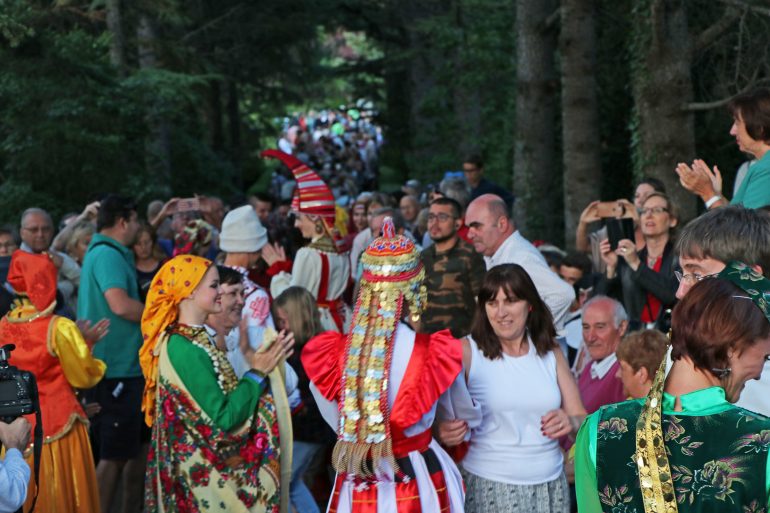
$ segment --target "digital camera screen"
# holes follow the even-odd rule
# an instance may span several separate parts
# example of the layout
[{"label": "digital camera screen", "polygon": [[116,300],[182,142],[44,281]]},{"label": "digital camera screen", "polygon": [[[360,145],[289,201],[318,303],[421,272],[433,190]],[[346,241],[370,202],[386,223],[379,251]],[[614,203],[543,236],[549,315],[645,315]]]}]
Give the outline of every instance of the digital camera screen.
[{"label": "digital camera screen", "polygon": [[11,380],[9,381],[0,381],[0,401],[5,401],[13,399],[13,400],[17,399],[17,395],[18,389],[17,384],[15,380]]}]

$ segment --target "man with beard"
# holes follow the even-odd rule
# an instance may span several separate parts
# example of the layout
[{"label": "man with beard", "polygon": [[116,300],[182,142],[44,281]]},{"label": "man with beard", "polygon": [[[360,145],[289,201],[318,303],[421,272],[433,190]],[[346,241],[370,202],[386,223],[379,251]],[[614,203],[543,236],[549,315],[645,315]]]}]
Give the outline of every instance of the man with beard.
[{"label": "man with beard", "polygon": [[102,408],[93,419],[92,430],[93,443],[100,459],[96,469],[102,511],[110,511],[112,499],[120,478],[123,474],[123,513],[140,509],[149,431],[144,424],[141,406],[144,387],[144,379],[139,363],[139,350],[142,344],[140,324],[144,306],[139,300],[139,290],[132,249],[140,226],[134,200],[111,194],[101,201],[97,216],[97,233],[93,237],[84,258],[80,283],[77,317],[94,325],[103,319],[109,320],[109,332],[93,347],[93,355],[106,363],[107,369],[103,380],[89,392],[89,402],[98,403]]},{"label": "man with beard", "polygon": [[440,197],[431,202],[429,209],[428,224],[428,232],[434,244],[425,249],[421,255],[426,274],[424,282],[428,293],[427,305],[421,317],[420,332],[433,333],[446,328],[450,329],[453,336],[458,338],[467,335],[470,331],[475,302],[485,271],[485,264],[482,256],[474,250],[473,246],[458,237],[458,231],[462,225],[462,214],[460,204],[452,198]]}]

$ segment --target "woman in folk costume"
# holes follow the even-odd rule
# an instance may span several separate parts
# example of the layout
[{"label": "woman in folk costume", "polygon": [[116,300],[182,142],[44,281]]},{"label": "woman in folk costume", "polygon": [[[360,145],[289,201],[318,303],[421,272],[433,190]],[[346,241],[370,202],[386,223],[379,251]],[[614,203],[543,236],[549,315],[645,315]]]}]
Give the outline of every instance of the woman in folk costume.
[{"label": "woman in folk costume", "polygon": [[341,241],[335,227],[335,201],[331,191],[316,173],[296,157],[277,150],[265,150],[261,156],[279,159],[291,170],[297,182],[291,208],[296,217],[295,225],[311,243],[297,251],[293,264],[287,261],[283,252],[270,245],[263,248],[263,258],[271,267],[267,274],[273,274],[270,289],[272,297],[276,297],[290,286],[300,286],[310,291],[317,300],[323,328],[345,333],[350,319],[350,310],[342,298],[350,279],[350,266],[348,254],[340,250]]},{"label": "woman in folk costume", "polygon": [[[293,337],[280,335],[265,352],[245,354],[251,368],[239,381],[224,352],[218,349],[204,327],[206,316],[221,312],[221,291],[217,269],[210,261],[198,256],[180,255],[166,262],[155,277],[150,289],[142,320],[144,344],[140,351],[140,361],[146,381],[143,408],[148,425],[152,425],[152,441],[149,454],[145,490],[145,509],[146,513],[216,511],[241,512],[286,512],[291,465],[290,448],[291,434],[289,413],[284,392],[282,405],[276,397],[283,391],[282,378],[275,369],[278,363],[293,352]],[[277,378],[282,386],[271,389],[268,384]]]},{"label": "woman in folk costume", "polygon": [[462,345],[446,330],[433,334],[417,334],[400,319],[408,311],[415,322],[425,302],[424,272],[417,249],[408,237],[396,236],[391,218],[386,218],[383,236],[375,239],[362,255],[363,273],[350,333],[346,336],[333,332],[326,332],[310,340],[302,352],[302,363],[312,383],[311,388],[324,418],[338,433],[332,461],[337,476],[328,512],[368,512],[375,513],[463,511],[464,494],[461,477],[453,461],[432,437],[431,431],[438,399],[457,378],[462,368]]},{"label": "woman in folk costume", "polygon": [[748,380],[759,378],[770,353],[770,281],[744,264],[733,261],[716,277],[698,282],[677,305],[673,311],[671,337],[673,367],[666,378],[664,358],[648,397],[605,406],[587,417],[578,435],[575,456],[576,485],[578,508],[581,513],[613,512],[722,512],[753,513],[766,512],[770,501],[770,477],[768,451],[770,447],[770,419],[734,405]]},{"label": "woman in folk costume", "polygon": [[[35,511],[52,513],[99,512],[100,508],[96,476],[88,433],[88,420],[72,388],[90,388],[100,381],[106,369],[104,362],[93,358],[89,346],[75,322],[52,314],[56,304],[57,270],[47,254],[34,254],[18,250],[13,254],[7,280],[17,294],[13,309],[0,321],[0,343],[15,343],[16,349],[11,355],[10,364],[33,373],[37,379],[44,436],[40,465],[39,493]],[[106,323],[98,323],[91,335],[93,339],[101,338],[106,331]],[[31,482],[24,510],[28,511],[34,496],[35,484]],[[28,449],[27,462],[33,466],[32,450]],[[27,419],[34,425],[35,417],[31,414]]]}]

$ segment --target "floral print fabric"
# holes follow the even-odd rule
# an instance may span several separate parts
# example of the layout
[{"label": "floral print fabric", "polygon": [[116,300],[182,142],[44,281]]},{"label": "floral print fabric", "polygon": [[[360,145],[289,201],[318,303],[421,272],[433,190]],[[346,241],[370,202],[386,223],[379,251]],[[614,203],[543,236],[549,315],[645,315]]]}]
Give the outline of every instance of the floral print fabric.
[{"label": "floral print fabric", "polygon": [[230,432],[220,430],[191,397],[171,365],[165,344],[160,356],[160,373],[157,390],[156,419],[153,428],[145,489],[145,509],[146,513],[167,512],[219,512],[252,513],[261,512],[278,513],[280,509],[280,478],[279,437],[275,406],[269,393],[262,394],[254,416],[237,429]]},{"label": "floral print fabric", "polygon": [[[768,451],[770,447],[770,419],[734,407],[720,413],[701,416],[663,414],[664,441],[673,479],[679,512],[733,511],[743,513],[766,513],[768,498],[765,488]],[[603,407],[598,425],[596,470],[599,496],[603,511],[614,513],[640,513],[644,512],[636,465],[634,461],[636,424],[642,406],[636,400]]]}]

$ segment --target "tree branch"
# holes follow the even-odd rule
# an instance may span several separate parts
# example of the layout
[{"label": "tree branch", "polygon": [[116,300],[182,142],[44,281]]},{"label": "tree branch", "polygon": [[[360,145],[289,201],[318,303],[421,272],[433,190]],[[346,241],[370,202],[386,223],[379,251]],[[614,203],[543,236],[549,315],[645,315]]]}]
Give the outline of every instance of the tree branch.
[{"label": "tree branch", "polygon": [[744,8],[766,16],[770,16],[770,8],[762,7],[753,4],[744,0],[718,0],[721,2],[728,5]]},{"label": "tree branch", "polygon": [[557,7],[553,13],[547,17],[543,23],[542,30],[543,32],[548,31],[556,27],[560,20],[562,7]]},{"label": "tree branch", "polygon": [[722,17],[709,27],[700,33],[695,40],[692,52],[695,56],[709,46],[725,33],[740,17],[740,12],[736,9],[728,7]]},{"label": "tree branch", "polygon": [[711,110],[725,106],[734,98],[739,95],[747,92],[758,85],[770,83],[770,78],[764,78],[766,79],[755,80],[751,80],[749,84],[736,94],[725,98],[709,102],[694,102],[683,105],[681,109],[683,111],[691,112]]},{"label": "tree branch", "polygon": [[188,33],[181,37],[180,42],[186,42],[198,35],[198,34],[207,30],[214,26],[223,20],[233,15],[239,11],[244,7],[244,3],[239,3],[226,12],[220,16],[211,20],[192,31]]}]

